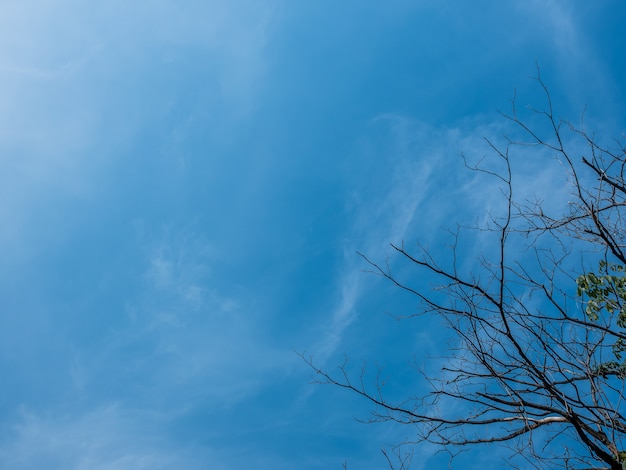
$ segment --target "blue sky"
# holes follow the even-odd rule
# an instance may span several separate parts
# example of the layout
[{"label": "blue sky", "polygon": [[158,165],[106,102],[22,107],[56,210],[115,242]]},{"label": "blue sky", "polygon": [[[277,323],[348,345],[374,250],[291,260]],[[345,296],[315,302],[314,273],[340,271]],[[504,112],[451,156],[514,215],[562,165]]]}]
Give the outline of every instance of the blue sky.
[{"label": "blue sky", "polygon": [[[477,157],[487,152],[482,136],[498,139],[508,128],[496,111],[506,110],[515,89],[522,102],[537,100],[540,93],[532,79],[538,63],[561,116],[576,120],[587,105],[587,122],[611,136],[619,136],[626,124],[625,5],[619,1],[417,1],[156,0],[150,1],[0,0],[0,266],[0,469],[300,469],[383,468],[381,449],[411,436],[410,428],[356,423],[353,417],[367,418],[368,405],[342,390],[309,384],[311,372],[294,351],[305,352],[330,369],[348,357],[383,369],[393,389],[423,390],[409,363],[435,353],[446,333],[436,321],[397,322],[385,314],[412,311],[413,302],[368,273],[356,250],[382,260],[390,242],[421,240],[439,251],[442,227],[484,216],[494,194],[463,168],[460,152]],[[530,194],[535,186],[547,188],[553,202],[566,197],[550,172],[537,163],[520,171]],[[432,468],[441,462],[431,447],[416,449],[415,468]],[[471,461],[479,468],[499,468],[492,455],[478,454]]]}]

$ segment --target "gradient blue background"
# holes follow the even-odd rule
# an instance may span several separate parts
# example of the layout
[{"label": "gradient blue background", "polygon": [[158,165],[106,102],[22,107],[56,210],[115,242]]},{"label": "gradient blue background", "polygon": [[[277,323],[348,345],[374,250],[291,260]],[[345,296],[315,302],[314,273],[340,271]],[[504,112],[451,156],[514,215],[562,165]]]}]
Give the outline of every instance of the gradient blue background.
[{"label": "gradient blue background", "polygon": [[[413,313],[414,301],[368,273],[356,250],[384,260],[390,242],[422,240],[437,253],[443,248],[441,228],[483,217],[495,193],[463,168],[460,152],[476,158],[488,153],[483,136],[499,139],[509,128],[496,111],[507,111],[515,89],[521,104],[542,102],[533,76],[538,63],[561,117],[577,120],[587,105],[587,123],[608,137],[619,137],[626,124],[625,3],[618,1],[420,1],[154,0],[150,1],[0,0],[0,469],[297,469],[384,468],[381,448],[412,437],[411,428],[357,423],[352,417],[367,418],[370,405],[339,389],[309,384],[311,371],[293,351],[303,352],[333,371],[347,353],[358,372],[362,360],[385,373],[391,398],[426,389],[410,365],[438,352],[447,334],[437,320],[398,322],[385,313]],[[567,196],[540,162],[519,172],[528,188],[548,189],[556,202]],[[428,445],[415,449],[414,468],[436,468],[448,461]],[[497,448],[467,458],[465,468],[501,468]],[[469,260],[481,247],[467,246]]]}]

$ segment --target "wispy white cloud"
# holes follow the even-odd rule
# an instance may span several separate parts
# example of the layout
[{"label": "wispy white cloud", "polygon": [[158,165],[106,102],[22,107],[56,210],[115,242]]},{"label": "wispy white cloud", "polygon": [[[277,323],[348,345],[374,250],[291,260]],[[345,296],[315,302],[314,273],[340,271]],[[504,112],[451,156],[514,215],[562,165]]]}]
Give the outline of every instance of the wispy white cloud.
[{"label": "wispy white cloud", "polygon": [[223,65],[224,82],[243,84],[239,79],[244,75],[253,83],[263,68],[263,54],[270,22],[276,11],[274,2],[254,2],[247,0],[231,2],[211,1],[207,2],[191,1],[183,5],[169,0],[160,0],[145,4],[130,4],[118,1],[107,2],[94,8],[73,0],[50,1],[44,0],[33,0],[28,2],[4,2],[1,6],[0,69],[9,75],[13,73],[39,78],[49,79],[64,75],[81,65],[97,51],[101,56],[96,60],[111,60],[110,65],[118,65],[108,74],[125,71],[117,69],[146,54],[154,54],[152,47],[159,47],[159,54],[164,61],[172,51],[169,47],[194,47],[202,50],[215,52],[216,56],[206,56],[205,60],[216,60],[218,68]]},{"label": "wispy white cloud", "polygon": [[[265,53],[274,11],[273,2],[188,2],[184,4],[163,0],[146,4],[109,1],[93,8],[72,0],[56,2],[34,0],[27,2],[3,2],[0,6],[0,75],[3,85],[0,95],[0,197],[12,203],[0,207],[0,244],[5,252],[18,253],[46,243],[46,240],[27,240],[42,211],[48,211],[51,199],[60,204],[81,199],[97,198],[109,188],[106,176],[118,172],[119,166],[132,167],[128,154],[146,129],[169,112],[178,97],[171,89],[195,79],[207,81],[196,104],[214,117],[215,126],[222,125],[227,116],[233,118],[253,110],[264,75]],[[154,88],[152,93],[145,94],[146,86]],[[188,113],[198,113],[194,107]],[[187,121],[194,116],[183,116]]]},{"label": "wispy white cloud", "polygon": [[199,449],[181,442],[176,443],[166,437],[164,431],[168,423],[168,418],[158,413],[125,408],[115,403],[82,412],[76,409],[68,412],[53,412],[37,413],[24,408],[20,412],[19,419],[10,432],[3,432],[5,437],[0,442],[0,460],[5,468],[25,470],[45,468],[52,469],[89,470],[93,469],[106,470],[205,468],[208,464],[213,468],[223,468],[211,458],[208,449]]},{"label": "wispy white cloud", "polygon": [[383,127],[390,137],[384,146],[375,148],[365,138],[354,152],[362,152],[363,177],[349,190],[347,204],[353,222],[346,236],[341,270],[337,280],[337,300],[328,329],[316,350],[320,351],[318,358],[322,363],[340,347],[343,334],[358,316],[358,310],[362,308],[360,302],[374,279],[361,271],[367,267],[356,252],[361,252],[375,260],[383,259],[389,251],[389,243],[399,243],[411,235],[417,225],[424,231],[431,231],[442,221],[444,214],[437,214],[437,209],[427,199],[439,182],[433,180],[433,173],[447,164],[450,156],[450,149],[456,140],[454,131],[435,129],[427,124],[416,122],[406,117],[388,114],[374,119],[371,125]]},{"label": "wispy white cloud", "polygon": [[187,407],[196,403],[219,402],[221,406],[239,401],[260,389],[294,360],[290,352],[271,345],[266,336],[268,330],[262,326],[267,313],[254,308],[253,295],[236,297],[220,291],[224,286],[213,269],[215,254],[214,247],[202,236],[180,228],[161,232],[146,244],[146,263],[143,286],[128,304],[129,323],[127,327],[112,334],[97,361],[103,364],[117,364],[135,343],[141,345],[131,360],[136,362],[137,373],[153,386],[154,394],[166,396],[175,390],[187,397]]},{"label": "wispy white cloud", "polygon": [[221,443],[224,436],[252,432],[218,420],[204,422],[193,440],[203,442],[201,448],[181,441],[172,428],[177,420],[188,420],[201,410],[212,410],[217,414],[241,406],[249,406],[250,399],[285,376],[297,360],[292,351],[272,344],[268,337],[269,331],[264,323],[270,315],[253,303],[254,295],[232,297],[214,271],[216,254],[212,244],[204,236],[182,228],[149,231],[143,227],[137,241],[144,251],[143,270],[138,286],[127,302],[127,320],[110,326],[90,345],[74,346],[59,376],[66,377],[69,385],[60,399],[49,402],[42,408],[24,408],[19,416],[5,420],[0,447],[0,461],[11,468],[129,469],[134,468],[223,468],[235,458],[211,443],[216,435]]},{"label": "wispy white cloud", "polygon": [[518,4],[518,8],[527,15],[527,20],[540,41],[545,41],[546,49],[554,52],[549,55],[551,62],[541,64],[541,56],[536,57],[541,68],[550,70],[551,74],[547,79],[547,83],[559,88],[552,90],[555,96],[565,97],[565,102],[574,107],[570,111],[577,114],[582,113],[585,106],[589,105],[589,111],[598,119],[606,119],[610,123],[621,116],[607,115],[609,111],[613,113],[615,94],[620,87],[602,58],[603,51],[597,50],[598,44],[593,42],[588,23],[590,17],[594,16],[599,9],[610,8],[606,5],[592,3],[584,4],[576,4],[561,0],[533,1]]},{"label": "wispy white cloud", "polygon": [[[350,194],[349,205],[355,209],[344,249],[342,270],[337,279],[337,299],[326,334],[321,342],[319,359],[322,363],[341,347],[342,337],[353,322],[358,320],[360,311],[368,308],[365,304],[376,278],[361,271],[368,268],[355,252],[360,251],[376,262],[389,262],[392,269],[403,270],[395,261],[389,243],[404,243],[410,251],[419,243],[433,253],[442,264],[453,261],[450,245],[454,240],[448,230],[454,231],[458,224],[469,228],[490,225],[493,218],[504,216],[505,202],[502,181],[466,167],[462,153],[469,167],[476,165],[490,171],[505,171],[505,166],[485,138],[505,152],[507,144],[506,136],[518,135],[519,128],[500,116],[477,117],[458,123],[457,127],[435,127],[397,115],[385,115],[377,119],[377,125],[386,126],[390,136],[385,147],[373,149],[363,142],[359,151],[370,152],[386,164],[386,168],[376,168],[374,159],[364,161],[370,175]],[[546,211],[557,212],[563,210],[570,195],[567,172],[550,151],[535,147],[514,147],[510,153],[514,176],[514,196],[518,202],[542,199]],[[475,270],[479,254],[487,255],[491,241],[489,232],[472,230],[461,233],[462,255],[457,261],[459,268],[469,271]],[[429,280],[415,281],[430,284]],[[424,348],[429,341],[421,341]],[[519,245],[520,253],[526,248]]]},{"label": "wispy white cloud", "polygon": [[[316,360],[323,364],[335,351],[339,345],[344,332],[354,319],[357,313],[355,310],[359,294],[362,287],[358,274],[354,269],[344,268],[346,270],[337,282],[340,290],[338,304],[334,307],[330,321],[329,327],[323,332],[323,336],[319,345],[316,345],[315,352]],[[347,262],[350,268],[354,267],[353,262]]]}]

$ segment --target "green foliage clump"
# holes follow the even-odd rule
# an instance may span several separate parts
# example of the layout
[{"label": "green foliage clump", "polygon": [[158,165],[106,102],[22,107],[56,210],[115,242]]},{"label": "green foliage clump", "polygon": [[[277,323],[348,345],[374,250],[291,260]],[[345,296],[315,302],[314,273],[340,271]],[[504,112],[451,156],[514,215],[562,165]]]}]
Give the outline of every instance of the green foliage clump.
[{"label": "green foliage clump", "polygon": [[[626,267],[622,265],[600,261],[598,274],[594,273],[587,273],[576,278],[578,297],[586,296],[585,314],[593,322],[605,321],[610,329],[614,320],[616,328],[626,328]],[[597,365],[598,374],[605,377],[611,375],[626,379],[626,363],[622,359],[622,355],[626,350],[626,341],[619,337],[611,347],[616,360],[605,361]],[[603,316],[604,311],[607,315]]]}]

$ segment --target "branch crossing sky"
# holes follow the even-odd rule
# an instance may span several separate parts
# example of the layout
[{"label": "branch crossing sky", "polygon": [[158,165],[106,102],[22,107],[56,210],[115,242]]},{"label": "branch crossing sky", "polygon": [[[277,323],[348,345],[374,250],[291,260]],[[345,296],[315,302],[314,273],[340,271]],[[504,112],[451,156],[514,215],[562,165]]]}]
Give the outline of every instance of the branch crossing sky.
[{"label": "branch crossing sky", "polygon": [[[623,1],[271,0],[0,0],[0,446],[1,470],[274,469],[371,469],[386,466],[380,449],[411,437],[411,428],[359,424],[352,417],[367,419],[369,406],[343,390],[310,384],[310,371],[297,352],[332,370],[347,354],[357,373],[363,359],[372,375],[380,366],[392,393],[423,388],[411,365],[438,351],[447,334],[436,320],[396,321],[387,314],[413,313],[415,303],[369,273],[356,251],[384,260],[390,242],[419,240],[439,251],[443,228],[484,216],[494,188],[480,186],[463,167],[461,152],[476,158],[489,153],[482,136],[502,136],[508,130],[497,110],[508,111],[514,91],[521,104],[541,98],[533,79],[538,63],[560,116],[577,121],[586,105],[586,123],[610,137],[620,137],[626,126],[626,5]],[[416,450],[415,468],[435,468],[448,462],[427,445]],[[529,185],[551,186],[554,179],[537,164],[524,174]],[[501,468],[495,450],[467,462],[466,468]]]}]

